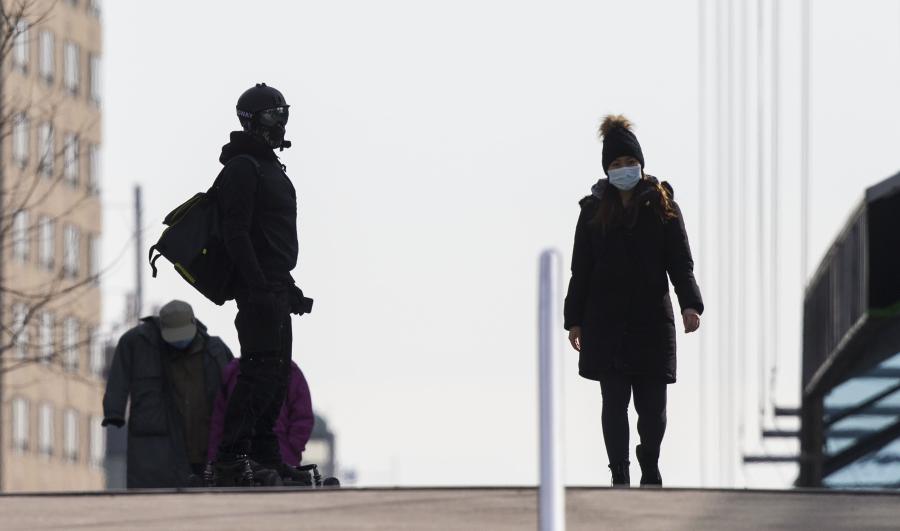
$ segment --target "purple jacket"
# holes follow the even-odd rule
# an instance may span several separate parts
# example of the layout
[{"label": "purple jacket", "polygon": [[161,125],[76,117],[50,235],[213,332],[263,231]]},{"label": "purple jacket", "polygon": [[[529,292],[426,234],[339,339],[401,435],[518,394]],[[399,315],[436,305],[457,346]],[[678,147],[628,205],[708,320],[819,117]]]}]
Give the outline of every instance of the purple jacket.
[{"label": "purple jacket", "polygon": [[[299,465],[305,446],[311,435],[314,424],[314,417],[308,384],[300,368],[292,361],[291,370],[286,399],[273,430],[279,441],[281,455],[285,463],[292,466]],[[235,359],[226,366],[222,376],[223,386],[215,401],[211,419],[208,449],[208,461],[215,461],[222,434],[225,414],[228,398],[236,385],[239,372],[239,359]]]}]

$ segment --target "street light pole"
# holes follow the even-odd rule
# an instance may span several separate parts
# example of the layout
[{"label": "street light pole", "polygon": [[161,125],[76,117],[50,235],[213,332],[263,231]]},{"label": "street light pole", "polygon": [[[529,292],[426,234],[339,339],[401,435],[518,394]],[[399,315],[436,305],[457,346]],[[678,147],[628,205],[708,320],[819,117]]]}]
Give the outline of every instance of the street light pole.
[{"label": "street light pole", "polygon": [[545,250],[540,257],[539,294],[539,362],[540,458],[539,516],[540,531],[565,531],[565,493],[563,467],[563,414],[562,393],[563,381],[560,337],[562,328],[559,324],[560,306],[560,254],[554,250]]}]

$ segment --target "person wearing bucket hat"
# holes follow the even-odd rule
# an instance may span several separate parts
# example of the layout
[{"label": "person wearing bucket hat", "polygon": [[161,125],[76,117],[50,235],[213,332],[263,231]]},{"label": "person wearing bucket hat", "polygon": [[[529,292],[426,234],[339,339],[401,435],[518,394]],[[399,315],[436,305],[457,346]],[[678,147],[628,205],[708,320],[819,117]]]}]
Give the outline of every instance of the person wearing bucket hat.
[{"label": "person wearing bucket hat", "polygon": [[642,472],[641,486],[662,486],[658,461],[666,424],[666,386],[676,381],[676,330],[669,290],[670,279],[678,296],[685,333],[698,330],[704,305],[693,271],[693,262],[682,213],[676,201],[671,185],[645,173],[644,154],[630,121],[620,114],[605,117],[600,129],[603,142],[602,163],[605,176],[592,186],[591,193],[580,201],[580,214],[576,225],[569,286],[564,309],[565,325],[572,347],[579,352],[579,372],[582,377],[600,382],[602,401],[601,420],[613,485],[627,487],[630,483],[628,407],[633,393],[640,440],[635,452]]},{"label": "person wearing bucket hat", "polygon": [[121,335],[110,368],[103,402],[104,412],[103,425],[121,427],[126,423],[125,408],[131,397],[128,417],[127,488],[151,488],[201,486],[205,469],[210,421],[215,400],[222,383],[222,372],[234,357],[229,349],[219,337],[209,335],[205,326],[196,318],[190,305],[183,301],[173,300],[160,308],[158,316],[143,317],[139,325]]}]

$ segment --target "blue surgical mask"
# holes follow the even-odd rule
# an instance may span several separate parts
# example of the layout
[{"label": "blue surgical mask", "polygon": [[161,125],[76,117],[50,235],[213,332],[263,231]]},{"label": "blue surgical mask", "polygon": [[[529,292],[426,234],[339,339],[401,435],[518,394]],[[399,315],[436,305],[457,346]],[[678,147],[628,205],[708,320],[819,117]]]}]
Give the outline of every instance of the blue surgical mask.
[{"label": "blue surgical mask", "polygon": [[640,164],[631,166],[614,169],[608,171],[609,182],[619,190],[626,191],[633,189],[641,179],[642,175],[642,170]]},{"label": "blue surgical mask", "polygon": [[187,339],[179,341],[173,342],[167,342],[169,345],[178,350],[183,350],[187,348],[193,342],[193,338]]}]

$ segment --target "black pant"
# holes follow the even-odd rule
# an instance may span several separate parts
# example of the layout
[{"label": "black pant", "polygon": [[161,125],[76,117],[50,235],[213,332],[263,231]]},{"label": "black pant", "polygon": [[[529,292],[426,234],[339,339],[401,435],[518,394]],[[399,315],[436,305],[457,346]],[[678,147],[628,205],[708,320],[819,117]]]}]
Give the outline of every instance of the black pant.
[{"label": "black pant", "polygon": [[225,414],[222,438],[219,449],[219,459],[233,458],[238,454],[247,454],[260,463],[280,463],[281,459],[278,441],[272,430],[285,400],[289,378],[292,348],[292,334],[289,308],[286,293],[277,293],[275,304],[254,304],[244,297],[237,297],[238,312],[235,321],[241,347],[240,372],[234,389],[229,399]]},{"label": "black pant", "polygon": [[637,426],[643,454],[653,457],[658,457],[662,440],[666,429],[666,420],[667,384],[662,380],[616,373],[607,373],[600,380],[602,395],[602,425],[605,443],[610,464],[620,463],[629,460],[629,437],[628,404],[633,390],[635,407],[638,414],[638,422]]}]

